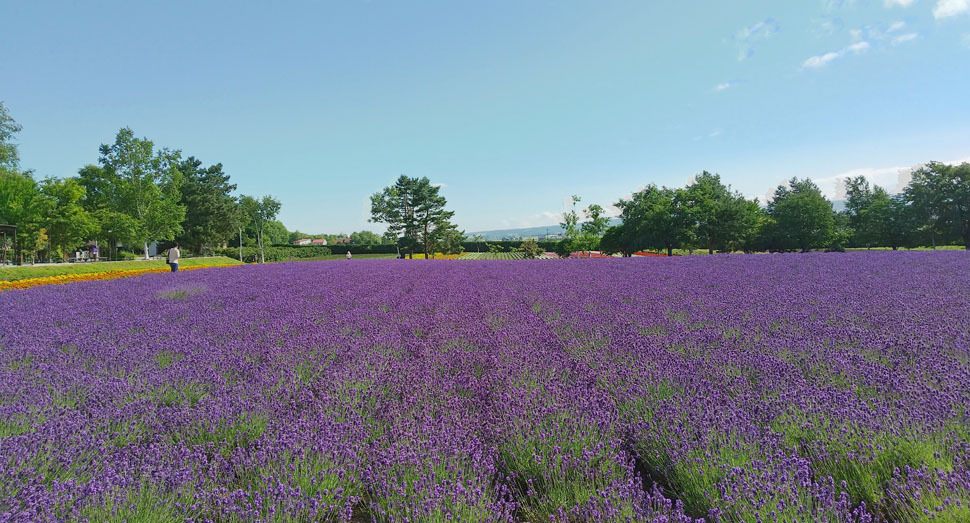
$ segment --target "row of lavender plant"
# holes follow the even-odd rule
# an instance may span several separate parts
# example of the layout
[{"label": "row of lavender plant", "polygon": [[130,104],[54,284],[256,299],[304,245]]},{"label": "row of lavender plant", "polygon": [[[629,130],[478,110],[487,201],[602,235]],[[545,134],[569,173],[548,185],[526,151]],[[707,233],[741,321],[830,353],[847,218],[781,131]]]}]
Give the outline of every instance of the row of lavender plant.
[{"label": "row of lavender plant", "polygon": [[939,521],[970,520],[970,259],[966,253],[891,253],[475,262],[370,260],[238,267],[0,293],[0,520],[146,521],[157,520],[274,521]]}]

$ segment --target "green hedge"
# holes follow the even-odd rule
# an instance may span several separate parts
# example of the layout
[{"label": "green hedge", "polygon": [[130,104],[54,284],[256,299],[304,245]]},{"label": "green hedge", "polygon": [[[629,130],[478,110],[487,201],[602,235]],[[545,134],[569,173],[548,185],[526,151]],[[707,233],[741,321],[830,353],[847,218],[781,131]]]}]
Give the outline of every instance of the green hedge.
[{"label": "green hedge", "polygon": [[[265,262],[271,262],[293,260],[320,257],[332,254],[328,247],[320,246],[300,246],[274,245],[265,247],[264,246]],[[243,260],[248,263],[259,259],[259,248],[248,246],[242,248]],[[239,255],[239,248],[233,248],[221,249],[218,253],[225,256],[238,259]]]},{"label": "green hedge", "polygon": [[333,254],[345,254],[349,251],[353,254],[397,254],[397,249],[396,245],[357,245],[342,244],[329,246],[330,249]]},{"label": "green hedge", "polygon": [[[282,261],[292,259],[303,259],[331,255],[343,255],[349,251],[353,254],[397,254],[397,246],[393,244],[373,245],[356,245],[344,244],[325,246],[275,244],[265,248],[266,261]],[[506,241],[472,242],[467,241],[462,244],[465,252],[488,252],[488,245],[499,246],[503,252],[515,252],[521,245],[523,241]],[[243,247],[244,261],[251,262],[255,253],[258,257],[258,247]],[[553,252],[556,248],[557,242],[538,242],[540,247],[545,251]],[[227,248],[217,253],[238,259],[238,248]],[[419,245],[414,252],[422,252]]]},{"label": "green hedge", "polygon": [[[462,244],[465,252],[488,252],[488,248],[486,244],[500,246],[503,252],[509,252],[517,250],[522,244],[521,240],[513,241],[491,241],[473,242],[467,241]],[[559,242],[551,241],[537,242],[543,251],[553,252]]]},{"label": "green hedge", "polygon": [[[340,244],[338,245],[329,245],[322,248],[329,249],[331,254],[345,254],[348,250],[353,254],[397,254],[397,248],[395,244],[385,245],[364,245]],[[286,249],[308,249],[321,248],[316,246],[300,246],[284,244],[274,244],[273,247],[278,247]]]}]

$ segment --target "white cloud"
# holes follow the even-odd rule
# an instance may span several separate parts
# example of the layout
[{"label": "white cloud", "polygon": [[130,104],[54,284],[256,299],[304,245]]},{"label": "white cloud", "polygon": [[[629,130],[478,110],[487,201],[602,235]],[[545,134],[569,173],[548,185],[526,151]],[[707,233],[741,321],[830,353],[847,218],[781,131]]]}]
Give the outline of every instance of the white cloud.
[{"label": "white cloud", "polygon": [[909,33],[901,35],[894,37],[892,41],[893,45],[899,45],[899,44],[914,40],[918,37],[918,33]]},{"label": "white cloud", "polygon": [[432,183],[431,185],[434,187],[443,188],[448,187],[448,184],[444,183]]},{"label": "white cloud", "polygon": [[815,182],[829,199],[845,199],[845,180],[859,176],[864,176],[872,184],[882,187],[891,193],[898,193],[909,183],[913,167],[906,167],[897,166],[881,168],[863,168],[855,169],[824,178],[814,179]]},{"label": "white cloud", "polygon": [[901,21],[897,21],[897,22],[892,23],[887,30],[887,33],[889,33],[897,31],[901,29],[905,26],[905,22]]},{"label": "white cloud", "polygon": [[711,138],[717,137],[717,136],[721,135],[721,132],[723,132],[719,129],[717,129],[713,131],[707,135]]},{"label": "white cloud", "polygon": [[715,86],[714,91],[719,92],[724,91],[736,85],[732,82],[725,82],[719,84]]},{"label": "white cloud", "polygon": [[825,11],[829,12],[840,9],[844,6],[851,6],[856,2],[853,0],[823,0],[822,4]]},{"label": "white cloud", "polygon": [[741,61],[745,60],[753,55],[754,51],[754,43],[758,41],[768,39],[778,33],[779,29],[779,24],[772,18],[768,18],[764,20],[742,29],[734,36],[734,40],[738,45],[738,50],[737,59]]},{"label": "white cloud", "polygon": [[822,15],[820,18],[813,20],[813,32],[816,37],[823,37],[832,35],[844,29],[844,23],[841,18]]},{"label": "white cloud", "polygon": [[805,60],[802,65],[802,69],[818,69],[823,67],[834,60],[842,57],[849,53],[856,54],[861,54],[868,50],[870,46],[869,42],[862,41],[850,45],[838,51],[829,52],[821,55],[811,57]]},{"label": "white cloud", "polygon": [[803,68],[820,68],[824,66],[828,63],[842,56],[842,52],[830,52],[823,55],[815,56],[809,58],[804,61],[802,65]]},{"label": "white cloud", "polygon": [[862,39],[862,37],[863,33],[861,29],[854,29],[849,31],[852,41],[858,41]]},{"label": "white cloud", "polygon": [[[871,185],[880,186],[892,194],[900,194],[911,181],[913,171],[923,166],[923,163],[910,166],[876,167],[858,168],[821,178],[811,178],[826,197],[832,200],[844,200],[846,196],[845,191],[845,180],[859,176],[865,176]],[[945,164],[956,165],[970,161],[970,157],[960,160],[944,161]],[[771,200],[774,194],[774,188],[766,194],[766,202]],[[779,184],[787,186],[787,180]]]},{"label": "white cloud", "polygon": [[933,10],[934,17],[938,19],[954,16],[965,12],[970,11],[970,0],[939,0]]},{"label": "white cloud", "polygon": [[887,7],[895,7],[893,6],[907,7],[913,4],[915,0],[884,0],[884,5]]}]

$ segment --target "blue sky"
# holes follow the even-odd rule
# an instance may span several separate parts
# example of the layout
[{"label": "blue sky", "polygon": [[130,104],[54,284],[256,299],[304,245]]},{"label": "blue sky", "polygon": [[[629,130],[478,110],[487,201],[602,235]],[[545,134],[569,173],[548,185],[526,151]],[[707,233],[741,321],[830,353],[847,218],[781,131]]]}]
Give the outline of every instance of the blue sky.
[{"label": "blue sky", "polygon": [[605,206],[649,183],[681,186],[700,170],[714,171],[741,193],[762,198],[790,176],[813,177],[833,197],[838,176],[867,173],[892,190],[907,167],[930,160],[958,161],[970,158],[970,0],[840,0],[788,2],[613,1],[373,2],[0,2],[0,98],[24,128],[19,137],[22,164],[40,176],[71,176],[83,165],[96,162],[98,144],[111,142],[121,126],[208,163],[222,162],[242,194],[274,194],[283,202],[280,218],[292,230],[334,233],[383,228],[369,222],[368,196],[401,175],[424,176],[441,185],[460,227],[469,231],[556,223],[570,194]]}]

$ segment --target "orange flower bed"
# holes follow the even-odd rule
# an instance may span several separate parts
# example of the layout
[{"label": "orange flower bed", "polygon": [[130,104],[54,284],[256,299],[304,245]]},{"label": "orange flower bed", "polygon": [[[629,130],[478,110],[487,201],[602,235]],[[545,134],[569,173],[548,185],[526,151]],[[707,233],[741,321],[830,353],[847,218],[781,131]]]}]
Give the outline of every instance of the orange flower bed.
[{"label": "orange flower bed", "polygon": [[[170,268],[164,267],[156,267],[158,268],[136,269],[103,272],[85,273],[66,274],[25,279],[13,281],[0,281],[0,292],[7,290],[24,289],[44,285],[65,284],[80,281],[105,280],[137,276],[141,274],[170,272]],[[180,268],[180,271],[201,269],[215,267],[202,265]]]},{"label": "orange flower bed", "polygon": [[[433,255],[433,259],[440,260],[448,259],[453,260],[459,259],[463,255],[459,254],[448,254],[436,253]],[[415,253],[412,258],[416,260],[419,259],[425,260],[430,258],[425,258],[425,253]]]}]

